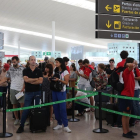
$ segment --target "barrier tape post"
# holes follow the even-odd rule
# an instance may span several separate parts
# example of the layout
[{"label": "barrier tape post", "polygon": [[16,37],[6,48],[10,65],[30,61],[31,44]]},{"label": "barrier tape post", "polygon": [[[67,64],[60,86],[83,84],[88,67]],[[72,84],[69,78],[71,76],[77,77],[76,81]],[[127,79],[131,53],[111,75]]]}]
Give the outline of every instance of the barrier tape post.
[{"label": "barrier tape post", "polygon": [[3,133],[0,133],[0,138],[4,138],[11,137],[14,135],[11,133],[6,133],[6,92],[4,92],[3,95]]},{"label": "barrier tape post", "polygon": [[98,133],[107,133],[110,132],[106,129],[103,129],[102,126],[102,109],[101,111],[102,105],[102,96],[100,91],[99,93],[99,128],[98,129],[94,129],[93,132]]},{"label": "barrier tape post", "polygon": [[[77,122],[81,120],[74,117],[75,115],[75,103],[73,99],[72,104],[72,118],[68,119],[69,122]],[[76,88],[72,87],[72,98],[75,98],[75,89]]]}]

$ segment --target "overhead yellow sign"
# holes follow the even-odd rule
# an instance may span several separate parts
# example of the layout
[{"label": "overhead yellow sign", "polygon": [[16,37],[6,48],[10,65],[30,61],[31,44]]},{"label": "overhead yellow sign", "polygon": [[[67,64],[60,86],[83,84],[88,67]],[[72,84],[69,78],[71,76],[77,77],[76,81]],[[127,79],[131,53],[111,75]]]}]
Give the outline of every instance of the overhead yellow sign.
[{"label": "overhead yellow sign", "polygon": [[114,29],[121,29],[121,21],[114,21]]},{"label": "overhead yellow sign", "polygon": [[105,8],[107,11],[111,10],[112,8],[111,6],[110,8],[108,4]]},{"label": "overhead yellow sign", "polygon": [[114,13],[120,13],[120,5],[114,5],[113,10]]},{"label": "overhead yellow sign", "polygon": [[109,19],[107,25],[106,23],[107,28],[109,28],[113,25],[112,24],[111,25]]}]

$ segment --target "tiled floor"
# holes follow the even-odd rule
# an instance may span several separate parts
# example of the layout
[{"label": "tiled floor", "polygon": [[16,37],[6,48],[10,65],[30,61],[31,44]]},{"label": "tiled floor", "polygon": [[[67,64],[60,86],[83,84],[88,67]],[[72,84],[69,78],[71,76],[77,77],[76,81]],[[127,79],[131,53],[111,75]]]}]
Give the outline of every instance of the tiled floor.
[{"label": "tiled floor", "polygon": [[[82,117],[81,117],[79,122],[73,122],[69,123],[69,126],[72,131],[72,133],[67,133],[62,130],[53,131],[52,128],[57,125],[55,120],[51,127],[48,127],[46,132],[44,133],[37,133],[33,134],[29,132],[29,126],[26,126],[25,128],[25,132],[21,134],[16,134],[16,131],[18,127],[13,125],[14,121],[12,118],[12,114],[11,113],[7,113],[7,132],[13,133],[13,137],[9,138],[6,139],[10,140],[119,140],[124,140],[126,139],[121,136],[122,134],[122,129],[114,128],[110,127],[112,126],[107,126],[105,121],[103,121],[103,128],[108,129],[109,131],[109,133],[103,134],[97,134],[92,132],[93,129],[98,128],[99,122],[94,120],[94,113],[87,113]],[[140,124],[136,126],[131,129],[135,132],[140,133]],[[0,113],[0,132],[2,132],[2,113]],[[135,136],[135,140],[140,140],[140,134],[136,137]],[[5,140],[5,139],[1,138],[1,140]]]}]

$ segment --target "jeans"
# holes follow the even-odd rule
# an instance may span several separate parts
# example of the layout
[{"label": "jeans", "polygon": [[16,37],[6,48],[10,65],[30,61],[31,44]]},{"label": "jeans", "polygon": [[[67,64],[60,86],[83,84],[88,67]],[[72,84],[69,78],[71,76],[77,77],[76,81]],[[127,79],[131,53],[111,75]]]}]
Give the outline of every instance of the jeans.
[{"label": "jeans", "polygon": [[[54,104],[53,106],[55,117],[55,118],[60,126],[61,125],[63,124],[65,128],[66,127],[68,126],[68,122],[66,108],[66,102],[63,103],[58,104]],[[63,100],[67,99],[66,98],[66,92],[54,92],[53,90],[52,95],[53,102]]]},{"label": "jeans", "polygon": [[85,90],[85,85],[82,84],[78,84],[78,88],[82,90]]},{"label": "jeans", "polygon": [[[38,105],[39,104],[39,100],[40,100],[41,95],[41,91],[37,91],[39,92],[26,92],[25,94],[24,107],[32,106],[31,105],[33,100],[35,99],[35,104]],[[24,124],[27,118],[30,111],[29,109],[27,110],[23,110],[22,116],[21,119],[21,125],[20,126],[24,127]],[[40,96],[40,97],[39,98],[35,98],[36,96]]]},{"label": "jeans", "polygon": [[[0,87],[0,92],[6,92],[7,94],[7,87]],[[0,108],[3,108],[3,96],[0,96]]]}]

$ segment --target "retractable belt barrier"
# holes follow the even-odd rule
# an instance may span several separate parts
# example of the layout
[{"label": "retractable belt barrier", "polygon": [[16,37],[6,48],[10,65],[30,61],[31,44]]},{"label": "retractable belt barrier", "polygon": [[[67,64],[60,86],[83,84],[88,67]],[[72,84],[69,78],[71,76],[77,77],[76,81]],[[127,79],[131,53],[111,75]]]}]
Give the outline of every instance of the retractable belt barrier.
[{"label": "retractable belt barrier", "polygon": [[[31,109],[36,108],[58,104],[66,102],[68,102],[72,101],[73,105],[75,103],[80,104],[84,106],[86,106],[90,108],[94,108],[99,109],[99,128],[94,130],[93,131],[93,132],[98,133],[105,133],[110,132],[107,130],[102,128],[102,112],[101,110],[113,113],[120,115],[134,118],[139,119],[140,119],[140,116],[137,116],[116,111],[104,108],[102,108],[102,95],[112,97],[118,98],[131,100],[140,101],[140,98],[130,97],[122,96],[118,95],[114,95],[100,92],[87,91],[79,89],[73,88],[66,88],[73,91],[72,92],[73,98],[59,101],[48,103],[32,106],[20,108],[12,109],[7,109],[6,111],[6,93],[1,93],[0,91],[0,96],[4,95],[3,96],[4,100],[3,103],[4,101],[3,105],[4,103],[3,112],[3,133],[0,134],[0,138],[5,137],[9,137],[13,135],[10,133],[6,133],[6,112],[11,112],[15,111]],[[77,100],[85,98],[88,98],[92,96],[97,96],[95,95],[99,95],[99,107],[97,106],[88,105],[80,102],[74,101]],[[80,91],[86,93],[91,93],[91,94],[78,97],[75,97],[75,93],[74,90]],[[72,117],[71,122],[77,122],[75,118],[74,117],[74,106],[72,109],[73,113]],[[110,87],[109,85],[108,87]]]},{"label": "retractable belt barrier", "polygon": [[24,110],[36,108],[41,107],[48,106],[61,103],[68,102],[75,100],[82,99],[88,97],[86,98],[93,96],[98,95],[98,92],[92,92],[91,94],[82,96],[69,99],[59,101],[48,103],[37,105],[27,107],[12,109],[7,109],[6,112],[10,112]]},{"label": "retractable belt barrier", "polygon": [[0,96],[2,96],[2,94],[4,93],[0,92]]}]

